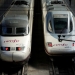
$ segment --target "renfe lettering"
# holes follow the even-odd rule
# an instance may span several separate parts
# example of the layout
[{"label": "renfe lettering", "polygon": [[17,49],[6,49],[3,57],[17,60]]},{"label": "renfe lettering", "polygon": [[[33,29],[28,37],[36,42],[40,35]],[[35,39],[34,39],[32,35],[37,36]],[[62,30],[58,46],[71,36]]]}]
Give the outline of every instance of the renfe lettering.
[{"label": "renfe lettering", "polygon": [[17,39],[13,40],[8,40],[4,41],[4,43],[11,42],[12,43],[19,42],[19,40],[15,40]]},{"label": "renfe lettering", "polygon": [[52,46],[67,46],[69,44],[55,44]]}]

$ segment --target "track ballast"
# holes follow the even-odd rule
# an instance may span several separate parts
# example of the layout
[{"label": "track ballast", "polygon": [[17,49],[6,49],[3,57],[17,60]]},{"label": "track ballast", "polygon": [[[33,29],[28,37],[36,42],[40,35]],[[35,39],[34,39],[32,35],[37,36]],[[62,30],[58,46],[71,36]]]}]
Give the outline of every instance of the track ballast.
[{"label": "track ballast", "polygon": [[52,75],[75,75],[75,64],[73,60],[72,62],[72,60],[68,58],[69,59],[65,58],[67,59],[63,58],[60,58],[56,59],[52,60],[54,59],[50,59],[49,66],[50,66],[49,70],[49,74]]}]

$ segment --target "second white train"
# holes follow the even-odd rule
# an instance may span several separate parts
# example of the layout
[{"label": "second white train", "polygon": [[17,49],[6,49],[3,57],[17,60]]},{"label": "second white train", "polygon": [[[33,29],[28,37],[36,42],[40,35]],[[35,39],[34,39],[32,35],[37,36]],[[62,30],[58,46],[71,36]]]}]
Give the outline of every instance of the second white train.
[{"label": "second white train", "polygon": [[75,54],[75,22],[73,13],[72,13],[64,2],[63,0],[56,0],[58,1],[54,0],[42,0],[42,16],[43,22],[44,36],[44,40],[45,52],[50,56],[56,56],[61,55],[65,54],[63,55],[69,55],[67,54],[71,55]]}]

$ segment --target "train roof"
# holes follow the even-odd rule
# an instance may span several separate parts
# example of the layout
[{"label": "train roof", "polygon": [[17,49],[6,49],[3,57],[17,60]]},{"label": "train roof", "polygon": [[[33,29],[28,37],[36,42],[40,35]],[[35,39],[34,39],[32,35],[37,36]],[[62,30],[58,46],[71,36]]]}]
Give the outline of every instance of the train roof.
[{"label": "train roof", "polygon": [[[10,9],[8,11],[4,16],[8,16],[12,15],[10,16],[15,15],[28,15],[28,14],[30,7],[31,6],[27,5],[23,2],[21,3],[22,2],[21,1],[26,1],[24,0],[16,0],[16,1],[14,1],[11,5]],[[20,3],[19,2],[17,1],[20,1],[21,2]]]},{"label": "train roof", "polygon": [[67,6],[64,2],[63,0],[56,0],[58,1],[54,0],[46,0],[46,5],[47,11],[69,11],[69,10]]},{"label": "train roof", "polygon": [[29,23],[28,24],[28,19],[27,15],[22,15],[24,16],[20,15],[19,16],[9,17],[5,17],[2,22],[2,26],[13,27],[24,27],[28,25]]},{"label": "train roof", "polygon": [[[25,4],[22,2],[21,4],[18,4],[19,2],[15,3],[16,1],[20,1],[21,2],[21,1],[26,1],[26,0],[15,0],[14,3],[12,3],[10,9],[7,11],[7,13],[3,16],[2,24],[1,24],[2,26],[14,27],[15,26],[15,27],[25,27],[26,25],[28,25],[28,16],[29,16],[29,10],[30,10],[30,6],[26,4]],[[31,0],[28,0],[27,2],[30,1],[31,2]],[[23,3],[23,4],[22,3]]]},{"label": "train roof", "polygon": [[16,6],[12,6],[4,16],[8,16],[12,15],[10,16],[15,15],[28,15],[29,7],[22,7]]}]

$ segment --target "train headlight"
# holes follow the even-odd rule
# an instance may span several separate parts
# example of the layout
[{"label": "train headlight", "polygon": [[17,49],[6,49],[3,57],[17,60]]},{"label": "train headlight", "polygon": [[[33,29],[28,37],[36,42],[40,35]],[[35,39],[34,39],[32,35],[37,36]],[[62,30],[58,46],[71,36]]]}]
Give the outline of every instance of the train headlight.
[{"label": "train headlight", "polygon": [[19,51],[24,50],[25,47],[16,47],[16,50]]},{"label": "train headlight", "polygon": [[52,43],[50,42],[48,42],[48,47],[52,47]]},{"label": "train headlight", "polygon": [[4,51],[10,51],[10,47],[1,47],[1,50]]},{"label": "train headlight", "polygon": [[74,46],[74,43],[72,43],[72,46]]}]

